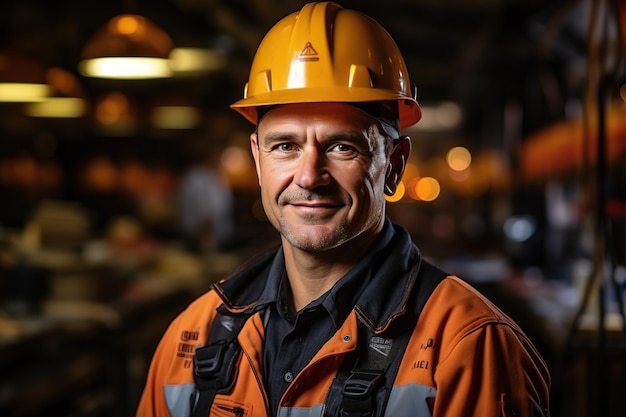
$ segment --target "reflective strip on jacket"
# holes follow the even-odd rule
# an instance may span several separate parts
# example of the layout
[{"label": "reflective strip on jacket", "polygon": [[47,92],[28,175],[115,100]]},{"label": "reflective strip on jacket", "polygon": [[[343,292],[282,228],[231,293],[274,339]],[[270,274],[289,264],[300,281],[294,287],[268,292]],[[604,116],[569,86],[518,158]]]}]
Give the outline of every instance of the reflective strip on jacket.
[{"label": "reflective strip on jacket", "polygon": [[[530,341],[513,321],[463,280],[449,275],[438,285],[425,305],[409,342],[393,385],[385,413],[387,417],[534,416],[533,410],[541,410],[547,417],[550,378],[546,365]],[[136,416],[185,417],[190,415],[191,399],[194,395],[193,358],[195,347],[206,342],[208,329],[213,323],[216,309],[226,301],[231,312],[249,311],[251,304],[237,305],[229,303],[221,283],[193,302],[168,328],[155,352]],[[323,416],[325,397],[345,354],[355,349],[358,342],[358,326],[370,320],[357,304],[333,337],[326,342],[309,363],[294,379],[282,398],[278,415],[293,417],[314,417]],[[267,416],[267,397],[264,385],[263,354],[264,328],[260,312],[254,312],[246,321],[238,337],[242,350],[233,386],[228,393],[215,396],[210,416]],[[418,278],[420,258],[417,249],[405,239],[403,244],[410,253],[406,273],[391,280],[399,293],[414,286],[406,284]],[[249,291],[251,276],[245,271],[233,278],[245,283]],[[394,311],[403,311],[404,305],[398,305]],[[409,297],[403,296],[402,303]]]}]

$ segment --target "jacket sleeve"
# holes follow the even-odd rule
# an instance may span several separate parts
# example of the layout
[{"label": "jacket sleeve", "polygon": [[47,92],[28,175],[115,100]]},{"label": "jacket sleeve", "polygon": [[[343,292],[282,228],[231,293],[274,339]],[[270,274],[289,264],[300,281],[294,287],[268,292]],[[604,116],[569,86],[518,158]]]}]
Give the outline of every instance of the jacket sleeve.
[{"label": "jacket sleeve", "polygon": [[452,417],[467,416],[484,417],[488,416],[513,417],[548,416],[548,402],[550,378],[545,364],[531,343],[519,329],[505,322],[491,322],[478,327],[461,338],[452,348],[448,355],[439,362],[434,376],[437,390],[433,413],[434,417]]},{"label": "jacket sleeve", "polygon": [[176,338],[175,334],[179,326],[177,321],[173,321],[170,325],[160,341],[152,358],[145,385],[136,413],[136,417],[170,417],[165,400],[163,387],[167,382],[167,377],[172,359],[176,353],[173,349],[176,343]]},{"label": "jacket sleeve", "polygon": [[[179,412],[186,413],[189,406],[189,395],[182,395],[193,389],[194,385],[193,372],[193,358],[196,346],[205,343],[208,328],[212,322],[217,304],[217,298],[213,292],[209,292],[195,301],[170,324],[161,339],[152,358],[145,386],[136,413],[136,417],[170,417],[170,408],[174,408]],[[177,395],[171,397],[169,406],[166,397],[166,390]],[[186,401],[185,405],[179,401]]]}]

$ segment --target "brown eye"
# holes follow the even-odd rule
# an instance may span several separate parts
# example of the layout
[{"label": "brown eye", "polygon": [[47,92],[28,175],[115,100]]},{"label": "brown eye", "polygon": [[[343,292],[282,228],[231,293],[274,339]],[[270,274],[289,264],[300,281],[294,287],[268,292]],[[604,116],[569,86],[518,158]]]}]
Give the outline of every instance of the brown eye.
[{"label": "brown eye", "polygon": [[329,157],[333,158],[347,159],[352,158],[359,153],[357,149],[353,146],[345,143],[338,143],[329,148],[328,153]]},{"label": "brown eye", "polygon": [[294,145],[290,143],[282,143],[278,145],[274,148],[281,152],[291,152],[295,150],[296,149]]},{"label": "brown eye", "polygon": [[354,151],[354,147],[351,146],[346,144],[339,144],[335,146],[337,152],[347,152]]}]

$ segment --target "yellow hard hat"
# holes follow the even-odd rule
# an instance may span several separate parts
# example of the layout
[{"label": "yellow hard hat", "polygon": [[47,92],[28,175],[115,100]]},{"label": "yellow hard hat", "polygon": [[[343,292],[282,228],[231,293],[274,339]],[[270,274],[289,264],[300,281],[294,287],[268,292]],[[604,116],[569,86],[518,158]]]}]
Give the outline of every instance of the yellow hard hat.
[{"label": "yellow hard hat", "polygon": [[417,123],[421,117],[421,111],[416,99],[416,88],[410,82],[405,62],[394,40],[382,26],[364,14],[343,8],[334,2],[308,3],[300,11],[291,14],[281,20],[266,34],[258,48],[252,64],[249,79],[245,86],[243,98],[230,106],[256,125],[258,107],[292,103],[313,102],[336,102],[355,103],[396,101],[398,109],[399,128],[404,128]]}]

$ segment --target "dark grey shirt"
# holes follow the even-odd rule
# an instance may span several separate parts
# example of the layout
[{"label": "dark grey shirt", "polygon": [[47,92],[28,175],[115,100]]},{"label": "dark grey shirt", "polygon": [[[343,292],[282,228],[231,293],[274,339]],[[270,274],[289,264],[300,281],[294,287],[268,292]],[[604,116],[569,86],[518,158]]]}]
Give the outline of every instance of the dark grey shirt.
[{"label": "dark grey shirt", "polygon": [[296,313],[289,301],[291,292],[286,275],[282,248],[277,252],[270,270],[266,286],[259,300],[259,306],[265,306],[269,313],[265,329],[266,338],[263,355],[265,381],[269,399],[270,415],[276,415],[281,397],[295,377],[310,361],[331,336],[336,332],[347,317],[361,294],[373,277],[363,271],[370,271],[369,264],[378,261],[376,253],[382,250],[393,238],[394,229],[387,220],[382,232],[366,255],[327,292]]}]

